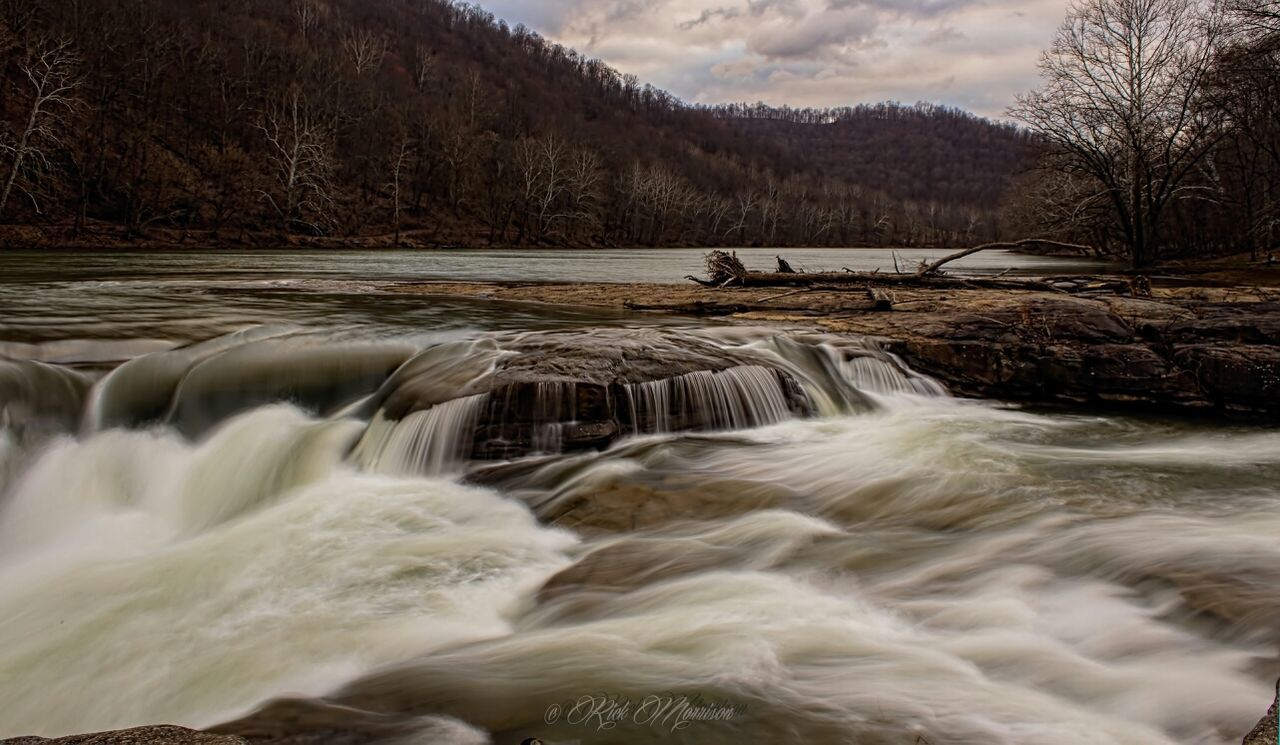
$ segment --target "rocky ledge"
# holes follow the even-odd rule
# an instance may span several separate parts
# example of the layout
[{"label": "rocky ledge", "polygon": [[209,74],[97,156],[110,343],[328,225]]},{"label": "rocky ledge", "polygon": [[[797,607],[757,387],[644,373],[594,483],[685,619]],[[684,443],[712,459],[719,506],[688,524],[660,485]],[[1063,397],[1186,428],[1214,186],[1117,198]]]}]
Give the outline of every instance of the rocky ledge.
[{"label": "rocky ledge", "polygon": [[939,378],[958,394],[1042,403],[1089,404],[1143,410],[1278,419],[1280,415],[1280,289],[1269,287],[1219,287],[1181,281],[1155,285],[1151,297],[1130,297],[1107,292],[1087,296],[1011,289],[899,288],[886,290],[893,308],[886,312],[856,289],[707,288],[685,285],[430,283],[396,286],[395,292],[478,296],[498,299],[715,316],[741,322],[786,324],[879,338],[916,370]]},{"label": "rocky ledge", "polygon": [[1175,302],[1128,298],[1084,299],[1041,296],[1005,299],[978,310],[917,315],[897,329],[886,329],[890,347],[917,369],[943,378],[954,390],[966,394],[1051,402],[1109,404],[1275,418],[1280,415],[1280,302]]},{"label": "rocky ledge", "polygon": [[1244,739],[1243,745],[1276,745],[1280,736],[1280,720],[1278,720],[1278,709],[1280,709],[1280,681],[1277,681],[1277,695],[1267,714]]},{"label": "rocky ledge", "polygon": [[437,418],[430,426],[466,431],[472,444],[464,455],[474,460],[500,460],[540,452],[569,452],[601,448],[632,432],[692,431],[753,426],[810,413],[810,402],[795,379],[767,357],[721,346],[679,330],[605,328],[585,331],[501,335],[432,347],[402,366],[370,403],[390,422],[402,422],[417,413]]}]

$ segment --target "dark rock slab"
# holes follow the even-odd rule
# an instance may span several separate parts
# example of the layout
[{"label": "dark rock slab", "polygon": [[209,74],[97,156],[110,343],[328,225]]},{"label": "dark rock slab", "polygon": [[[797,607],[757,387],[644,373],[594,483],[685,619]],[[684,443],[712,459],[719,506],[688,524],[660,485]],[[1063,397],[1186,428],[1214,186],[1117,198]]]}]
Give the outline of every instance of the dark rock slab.
[{"label": "dark rock slab", "polygon": [[1278,745],[1278,738],[1280,738],[1280,721],[1278,721],[1278,709],[1280,709],[1280,681],[1277,681],[1277,695],[1266,715],[1244,739],[1242,745]]},{"label": "dark rock slab", "polygon": [[[604,448],[626,434],[658,430],[657,414],[635,404],[627,386],[679,379],[697,373],[731,376],[735,368],[766,367],[772,372],[792,414],[800,416],[811,414],[811,404],[796,379],[770,359],[722,346],[696,335],[669,329],[599,329],[505,335],[431,348],[410,361],[389,380],[376,400],[387,418],[395,421],[452,400],[480,394],[488,395],[473,424],[474,442],[469,457],[479,460],[504,460],[539,452],[572,452]],[[661,414],[663,431],[698,431],[716,428],[715,412],[678,398]]]},{"label": "dark rock slab", "polygon": [[1038,298],[985,309],[981,314],[962,313],[915,320],[888,339],[887,346],[915,369],[942,379],[953,391],[966,395],[1044,402],[1118,404],[1136,408],[1273,418],[1280,415],[1280,303],[1197,303],[1128,299],[1106,302],[1076,298]]}]

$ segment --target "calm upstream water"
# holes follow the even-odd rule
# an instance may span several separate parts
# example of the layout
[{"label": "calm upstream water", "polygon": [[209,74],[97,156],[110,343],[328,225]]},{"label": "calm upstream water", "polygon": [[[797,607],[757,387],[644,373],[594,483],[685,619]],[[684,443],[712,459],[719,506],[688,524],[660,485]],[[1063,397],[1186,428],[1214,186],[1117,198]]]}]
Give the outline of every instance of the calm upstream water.
[{"label": "calm upstream water", "polygon": [[[209,727],[252,715],[255,727],[339,725],[369,742],[516,743],[534,735],[549,743],[997,743],[1050,745],[1236,743],[1268,707],[1280,659],[1280,432],[1268,429],[1021,410],[991,402],[960,400],[860,339],[537,306],[386,294],[388,283],[428,278],[673,280],[699,269],[700,252],[0,254],[0,736],[57,735],[160,722]],[[477,409],[502,403],[471,387],[500,364],[554,338],[575,338],[588,352],[638,340],[660,349],[713,349],[744,361],[740,368],[620,389],[645,422],[606,450],[559,454],[557,436],[538,440],[530,457],[479,461],[469,456]],[[786,251],[793,264],[827,268],[882,266],[884,253]],[[427,387],[440,403],[395,421],[392,402],[410,386]],[[693,411],[717,425],[691,434],[671,430]],[[1026,272],[1060,271],[1040,259],[1017,257]],[[774,251],[739,252],[764,269]]]}]

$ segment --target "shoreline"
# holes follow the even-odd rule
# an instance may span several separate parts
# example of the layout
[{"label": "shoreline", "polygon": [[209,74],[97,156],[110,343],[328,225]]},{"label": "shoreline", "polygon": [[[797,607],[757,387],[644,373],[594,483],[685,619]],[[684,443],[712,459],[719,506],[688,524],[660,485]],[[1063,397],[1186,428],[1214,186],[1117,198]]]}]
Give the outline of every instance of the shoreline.
[{"label": "shoreline", "polygon": [[[93,223],[77,231],[69,225],[0,224],[0,251],[48,251],[159,252],[293,250],[342,251],[579,251],[586,253],[603,250],[650,251],[679,250],[726,250],[757,249],[781,251],[836,250],[919,250],[954,251],[957,247],[952,245],[880,246],[793,245],[789,246],[710,244],[613,245],[585,243],[547,244],[491,244],[486,237],[440,239],[437,231],[418,228],[403,230],[397,242],[394,232],[340,237],[284,233],[277,231],[247,231],[234,237],[209,230],[182,231],[170,228],[153,228],[145,235],[130,235],[119,225]],[[1031,256],[1106,260],[1077,253],[1060,254],[1027,250],[1018,252]]]}]

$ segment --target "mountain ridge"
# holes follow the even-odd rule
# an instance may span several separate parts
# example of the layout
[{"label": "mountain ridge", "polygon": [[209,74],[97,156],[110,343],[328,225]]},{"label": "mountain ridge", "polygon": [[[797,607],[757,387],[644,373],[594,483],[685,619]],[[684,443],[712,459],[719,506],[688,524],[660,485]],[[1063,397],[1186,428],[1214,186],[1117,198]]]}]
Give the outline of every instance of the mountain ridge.
[{"label": "mountain ridge", "polygon": [[383,234],[435,245],[929,245],[970,243],[999,237],[1001,201],[1033,148],[1028,134],[1014,127],[943,106],[882,104],[832,109],[773,108],[761,105],[694,106],[476,7],[440,0],[197,0],[179,7],[152,0],[15,0],[3,23],[4,73],[13,91],[0,108],[11,141],[18,142],[38,94],[28,74],[43,54],[66,57],[54,73],[73,85],[73,103],[43,109],[41,157],[7,164],[22,195],[0,206],[0,222],[64,227],[73,235],[96,226],[116,226],[128,239],[163,233],[231,241],[259,233],[350,240]]}]

